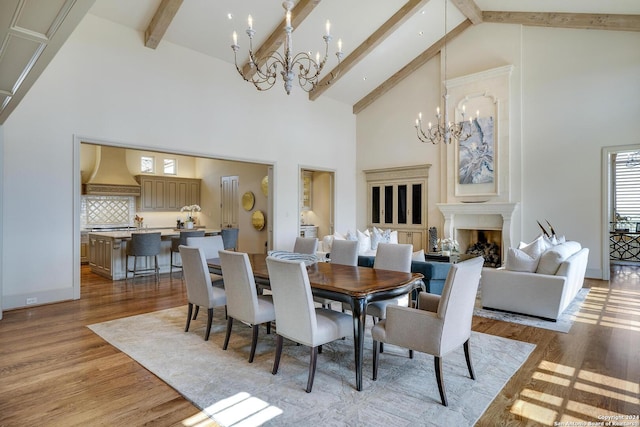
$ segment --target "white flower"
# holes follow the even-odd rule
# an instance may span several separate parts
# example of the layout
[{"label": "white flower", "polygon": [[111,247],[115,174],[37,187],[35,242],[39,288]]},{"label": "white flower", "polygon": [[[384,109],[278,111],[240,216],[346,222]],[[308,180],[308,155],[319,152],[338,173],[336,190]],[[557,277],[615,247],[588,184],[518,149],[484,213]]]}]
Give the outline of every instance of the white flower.
[{"label": "white flower", "polygon": [[201,211],[201,207],[199,205],[195,204],[193,205],[186,205],[181,208],[181,212],[188,211],[193,213],[194,212],[199,212]]},{"label": "white flower", "polygon": [[449,238],[445,238],[447,239],[438,239],[438,243],[439,243],[441,247],[446,246],[448,246],[451,250],[458,251],[459,249],[459,244],[456,239]]}]

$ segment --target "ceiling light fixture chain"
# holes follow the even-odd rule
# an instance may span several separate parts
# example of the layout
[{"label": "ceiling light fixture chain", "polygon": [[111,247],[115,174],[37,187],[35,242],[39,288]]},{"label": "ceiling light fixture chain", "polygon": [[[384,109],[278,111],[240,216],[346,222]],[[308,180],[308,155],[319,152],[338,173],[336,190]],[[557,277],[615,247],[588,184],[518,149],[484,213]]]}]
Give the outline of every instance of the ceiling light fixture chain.
[{"label": "ceiling light fixture chain", "polygon": [[[466,126],[465,117],[465,106],[463,105],[461,113],[462,119],[459,123],[454,122],[448,120],[448,90],[446,86],[447,76],[447,6],[448,0],[444,0],[444,26],[443,47],[440,54],[443,55],[444,69],[444,92],[443,97],[444,105],[444,116],[440,112],[440,107],[436,107],[436,121],[434,125],[429,121],[427,130],[425,131],[422,125],[422,113],[419,113],[415,122],[415,126],[418,139],[422,142],[435,144],[442,143],[448,144],[457,141],[464,141],[471,137],[474,131],[473,118],[470,118],[468,126]],[[476,121],[479,115],[479,110],[476,113]]]},{"label": "ceiling light fixture chain", "polygon": [[[249,64],[251,71],[248,75],[238,66],[237,55],[239,48],[237,41],[237,32],[233,32],[233,43],[231,47],[234,52],[234,61],[237,70],[244,80],[253,83],[256,88],[261,91],[271,89],[277,81],[278,70],[283,79],[286,93],[290,94],[296,73],[300,87],[308,93],[319,85],[320,77],[328,58],[329,52],[329,44],[332,39],[330,32],[330,21],[326,21],[326,33],[323,37],[325,45],[324,56],[321,60],[319,51],[314,59],[308,52],[300,52],[294,55],[292,53],[292,36],[293,28],[291,24],[291,10],[293,6],[293,1],[283,1],[283,7],[285,11],[285,33],[284,56],[278,51],[271,52],[268,56],[261,58],[256,57],[253,48],[253,39],[255,32],[251,15],[248,18],[248,28],[246,32],[249,38]],[[343,56],[341,39],[339,39],[336,55],[338,62],[335,73],[331,72],[331,78],[326,82],[327,86],[338,76],[341,60]]]}]

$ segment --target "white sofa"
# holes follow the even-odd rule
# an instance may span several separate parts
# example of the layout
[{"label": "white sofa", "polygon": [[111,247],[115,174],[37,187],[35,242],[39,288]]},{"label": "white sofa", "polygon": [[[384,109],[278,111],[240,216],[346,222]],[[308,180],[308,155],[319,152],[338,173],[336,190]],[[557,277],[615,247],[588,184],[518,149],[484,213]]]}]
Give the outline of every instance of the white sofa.
[{"label": "white sofa", "polygon": [[553,320],[557,320],[574,298],[583,285],[587,265],[589,248],[581,248],[560,263],[556,274],[543,274],[535,272],[511,271],[503,267],[497,269],[489,268],[483,268],[481,282],[481,295],[483,308],[519,313]]}]

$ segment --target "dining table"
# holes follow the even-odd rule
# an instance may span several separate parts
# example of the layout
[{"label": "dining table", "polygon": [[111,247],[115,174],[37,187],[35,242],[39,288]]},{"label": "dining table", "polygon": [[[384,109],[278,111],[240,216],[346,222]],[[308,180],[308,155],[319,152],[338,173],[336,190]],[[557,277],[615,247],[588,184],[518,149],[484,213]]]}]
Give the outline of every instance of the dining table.
[{"label": "dining table", "polygon": [[[413,290],[423,277],[421,273],[409,273],[365,267],[336,264],[329,262],[317,262],[306,267],[313,296],[350,304],[353,320],[354,349],[356,378],[356,387],[357,391],[362,391],[362,372],[364,345],[366,310],[369,303],[392,298],[407,294]],[[257,285],[269,286],[269,276],[266,262],[267,254],[248,254],[249,259]],[[208,268],[213,272],[221,274],[220,258],[207,259]]]}]

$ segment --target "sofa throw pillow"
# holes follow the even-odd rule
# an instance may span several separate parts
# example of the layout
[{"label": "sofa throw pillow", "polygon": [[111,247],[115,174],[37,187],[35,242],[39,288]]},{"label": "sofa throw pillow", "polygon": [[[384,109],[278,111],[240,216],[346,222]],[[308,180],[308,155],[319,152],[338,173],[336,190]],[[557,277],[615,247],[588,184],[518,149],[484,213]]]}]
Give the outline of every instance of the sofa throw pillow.
[{"label": "sofa throw pillow", "polygon": [[536,271],[536,273],[542,274],[555,275],[559,268],[561,263],[565,261],[570,257],[581,249],[581,245],[577,242],[573,241],[566,241],[566,242],[558,244],[547,250],[541,255]]},{"label": "sofa throw pillow", "polygon": [[370,251],[371,245],[371,238],[367,233],[357,230],[356,235],[357,235],[358,247],[358,251],[359,255],[362,255],[369,251]]},{"label": "sofa throw pillow", "polygon": [[522,250],[515,248],[509,248],[507,253],[505,265],[505,269],[510,271],[527,272],[535,272],[538,265],[539,257],[533,257],[527,253]]},{"label": "sofa throw pillow", "polygon": [[521,243],[518,249],[524,252],[533,258],[538,259],[549,247],[546,243],[542,235],[533,241],[528,244]]},{"label": "sofa throw pillow", "polygon": [[377,250],[378,244],[381,243],[390,243],[390,238],[391,230],[386,230],[384,231],[375,227],[374,226],[371,236],[371,250]]},{"label": "sofa throw pillow", "polygon": [[425,261],[425,257],[424,250],[422,249],[418,251],[412,253],[412,261],[419,261],[423,262]]},{"label": "sofa throw pillow", "polygon": [[389,243],[394,244],[398,244],[398,232],[396,231],[391,231],[390,234],[390,238]]}]

